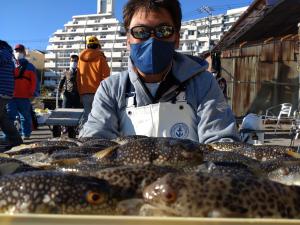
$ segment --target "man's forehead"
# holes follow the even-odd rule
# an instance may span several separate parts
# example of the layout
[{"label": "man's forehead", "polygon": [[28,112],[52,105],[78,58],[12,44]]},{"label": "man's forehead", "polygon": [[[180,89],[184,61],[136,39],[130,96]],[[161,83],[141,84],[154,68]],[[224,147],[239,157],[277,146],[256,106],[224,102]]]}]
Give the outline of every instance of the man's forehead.
[{"label": "man's forehead", "polygon": [[142,9],[138,9],[134,14],[131,21],[131,24],[139,25],[149,23],[168,24],[173,25],[173,22],[171,17],[167,10],[163,9],[155,10],[148,10],[144,8],[140,8]]}]

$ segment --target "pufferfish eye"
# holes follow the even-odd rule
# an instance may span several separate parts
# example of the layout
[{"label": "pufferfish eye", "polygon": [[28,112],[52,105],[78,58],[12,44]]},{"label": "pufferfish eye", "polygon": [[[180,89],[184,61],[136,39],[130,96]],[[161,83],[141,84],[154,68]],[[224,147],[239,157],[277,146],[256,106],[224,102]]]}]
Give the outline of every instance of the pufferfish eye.
[{"label": "pufferfish eye", "polygon": [[87,202],[91,204],[96,205],[100,204],[106,201],[107,199],[107,198],[106,194],[98,192],[89,191],[88,193],[87,191],[86,198]]},{"label": "pufferfish eye", "polygon": [[167,190],[164,192],[163,191],[163,196],[162,196],[164,201],[168,203],[172,203],[176,201],[177,197],[177,195],[175,191],[173,190],[169,190],[171,189]]}]

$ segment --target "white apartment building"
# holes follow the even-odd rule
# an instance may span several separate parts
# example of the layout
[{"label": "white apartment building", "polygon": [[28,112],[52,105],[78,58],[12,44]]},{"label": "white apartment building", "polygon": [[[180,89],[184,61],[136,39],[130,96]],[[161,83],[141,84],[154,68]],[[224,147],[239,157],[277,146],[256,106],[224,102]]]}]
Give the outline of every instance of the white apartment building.
[{"label": "white apartment building", "polygon": [[241,7],[243,8],[232,9],[227,11],[226,14],[214,15],[207,17],[185,21],[182,24],[180,35],[180,46],[178,51],[187,54],[195,55],[199,55],[204,52],[210,49],[209,42],[210,42],[212,46],[214,42],[215,43],[220,40],[221,36],[230,29],[230,28],[240,16],[248,7]]},{"label": "white apartment building", "polygon": [[[113,74],[123,70],[127,67],[128,54],[126,46],[126,35],[125,30],[121,22],[114,17],[114,0],[97,0],[97,14],[81,15],[73,16],[71,21],[65,24],[63,28],[56,31],[49,40],[49,44],[46,48],[47,52],[45,56],[45,66],[44,85],[53,88],[57,87],[58,80],[62,71],[69,67],[69,58],[71,54],[79,54],[85,47],[87,37],[94,35],[100,40],[101,46]],[[247,7],[232,10],[228,10],[226,14],[187,21],[182,23],[181,36],[181,43],[178,51],[188,54],[197,55],[209,49],[209,35],[212,41],[218,41],[223,33],[229,29],[231,25],[235,22]]]}]

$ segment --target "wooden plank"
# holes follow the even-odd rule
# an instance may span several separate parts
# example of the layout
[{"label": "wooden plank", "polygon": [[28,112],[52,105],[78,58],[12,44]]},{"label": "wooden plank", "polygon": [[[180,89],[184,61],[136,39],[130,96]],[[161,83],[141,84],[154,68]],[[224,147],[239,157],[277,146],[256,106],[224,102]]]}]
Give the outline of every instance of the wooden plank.
[{"label": "wooden plank", "polygon": [[87,225],[85,224],[94,225],[152,225],[156,224],[163,225],[219,225],[221,224],[226,225],[245,225],[249,224],[275,225],[279,225],[300,224],[300,220],[282,219],[259,219],[237,218],[208,218],[186,217],[153,217],[131,216],[105,216],[83,215],[60,215],[26,214],[21,215],[0,215],[0,224],[19,225],[56,225],[60,224],[67,225]]}]

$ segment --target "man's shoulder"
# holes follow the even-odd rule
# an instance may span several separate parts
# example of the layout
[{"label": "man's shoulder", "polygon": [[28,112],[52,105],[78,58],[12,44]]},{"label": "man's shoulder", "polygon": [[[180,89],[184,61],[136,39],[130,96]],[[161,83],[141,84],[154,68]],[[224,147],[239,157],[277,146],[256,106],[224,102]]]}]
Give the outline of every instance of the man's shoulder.
[{"label": "man's shoulder", "polygon": [[36,69],[36,67],[30,62],[26,59],[24,60],[27,60],[23,62],[26,64],[26,70],[30,70],[35,71]]},{"label": "man's shoulder", "polygon": [[122,83],[126,81],[128,77],[128,72],[126,71],[121,72],[115,73],[111,75],[102,81],[104,81],[108,83],[114,83],[114,84],[118,83]]}]

